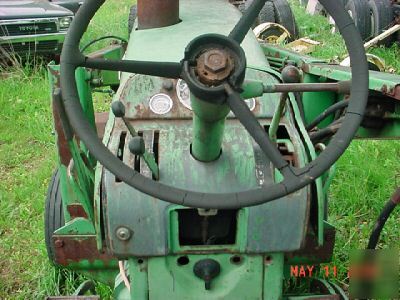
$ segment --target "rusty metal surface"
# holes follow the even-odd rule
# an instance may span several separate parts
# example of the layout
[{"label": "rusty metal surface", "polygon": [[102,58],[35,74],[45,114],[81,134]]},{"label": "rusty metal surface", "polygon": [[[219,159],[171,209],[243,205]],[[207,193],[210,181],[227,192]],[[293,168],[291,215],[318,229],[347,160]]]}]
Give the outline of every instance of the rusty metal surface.
[{"label": "rusty metal surface", "polygon": [[326,227],[324,231],[324,244],[321,246],[318,245],[318,240],[314,233],[309,232],[306,236],[304,247],[300,250],[290,253],[286,254],[286,256],[289,260],[294,257],[306,258],[308,262],[313,262],[317,263],[324,262],[330,262],[332,257],[334,248],[336,231],[334,227]]},{"label": "rusty metal surface", "polygon": [[60,163],[67,167],[72,157],[71,153],[69,149],[68,142],[65,136],[60,116],[60,109],[59,104],[54,94],[53,93],[52,102],[52,108],[54,124],[54,129],[56,133],[57,137],[57,146],[59,157]]},{"label": "rusty metal surface", "polygon": [[102,113],[95,113],[95,121],[97,132],[98,135],[100,139],[103,139],[104,134],[106,125],[109,117],[109,112],[104,112]]},{"label": "rusty metal surface", "polygon": [[116,258],[105,253],[100,253],[97,249],[96,240],[96,236],[59,236],[53,235],[53,240],[55,248],[55,261],[58,265],[67,266],[74,262],[78,262],[85,260],[92,264],[96,261],[102,261],[106,265]]},{"label": "rusty metal surface", "polygon": [[199,78],[201,82],[207,85],[212,86],[218,85],[226,79],[230,74],[234,68],[234,60],[228,51],[220,49],[213,49],[207,51],[198,57],[197,62],[197,66],[196,71]]},{"label": "rusty metal surface", "polygon": [[84,209],[82,205],[80,204],[69,204],[67,207],[67,209],[72,219],[80,217],[88,219],[86,218],[88,218],[87,214]]},{"label": "rusty metal surface", "polygon": [[[400,76],[398,75],[381,72],[371,71],[369,73],[369,89],[373,91],[379,92],[385,95],[400,101]],[[310,63],[312,64],[306,64],[302,67],[304,72],[313,74],[335,80],[351,80],[351,68],[338,65],[328,64]]]},{"label": "rusty metal surface", "polygon": [[163,27],[173,25],[179,23],[179,0],[137,0],[137,7],[138,29],[146,29]]}]

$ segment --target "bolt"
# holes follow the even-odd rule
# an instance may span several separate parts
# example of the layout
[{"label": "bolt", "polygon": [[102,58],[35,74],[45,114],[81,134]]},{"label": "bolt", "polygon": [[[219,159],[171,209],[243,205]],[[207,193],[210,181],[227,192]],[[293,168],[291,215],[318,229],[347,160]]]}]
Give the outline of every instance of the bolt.
[{"label": "bolt", "polygon": [[119,240],[120,239],[122,241],[126,241],[130,239],[131,235],[131,231],[127,228],[125,227],[121,227],[117,229],[116,234]]},{"label": "bolt", "polygon": [[226,52],[222,50],[210,50],[205,53],[204,58],[204,64],[205,68],[214,73],[220,72],[226,69],[228,64],[228,56]]},{"label": "bolt", "polygon": [[56,240],[55,243],[55,247],[58,248],[62,248],[64,244],[65,243],[61,240]]}]

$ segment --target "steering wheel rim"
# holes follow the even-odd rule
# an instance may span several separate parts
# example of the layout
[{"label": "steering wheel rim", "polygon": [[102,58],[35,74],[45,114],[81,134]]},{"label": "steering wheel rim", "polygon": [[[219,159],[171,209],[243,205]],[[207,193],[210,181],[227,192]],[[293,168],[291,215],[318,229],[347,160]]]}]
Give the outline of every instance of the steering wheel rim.
[{"label": "steering wheel rim", "polygon": [[[71,125],[76,133],[97,160],[112,173],[127,184],[140,191],[161,200],[175,204],[198,208],[217,209],[235,209],[258,205],[275,200],[302,188],[311,183],[329,169],[343,153],[353,138],[362,120],[368,97],[368,70],[366,57],[361,38],[352,20],[338,1],[320,0],[320,2],[334,19],[345,42],[353,65],[358,67],[352,69],[352,81],[349,105],[342,125],[325,150],[314,160],[302,168],[296,168],[287,164],[277,166],[282,160],[278,158],[274,164],[284,176],[284,181],[251,190],[234,193],[204,193],[185,190],[169,186],[146,177],[135,171],[120,160],[104,145],[84,115],[79,99],[75,79],[75,69],[80,66],[96,67],[96,61],[86,58],[79,50],[79,43],[91,20],[105,0],[87,0],[78,12],[65,39],[61,57],[61,76],[60,81],[64,106]],[[163,77],[181,78],[184,61],[180,63],[166,63],[123,61],[103,61],[101,66],[104,68]],[[224,84],[228,104],[237,117],[257,142],[262,142],[266,135],[260,134],[260,125],[240,96],[237,85]],[[240,44],[251,27],[253,20],[258,14],[266,0],[256,0],[235,26],[228,38]],[[267,155],[276,154],[278,150],[274,146],[275,150],[267,148]],[[267,136],[266,146],[271,147],[272,144]],[[152,70],[155,65],[158,69],[156,74]],[[265,153],[266,148],[261,146]]]}]

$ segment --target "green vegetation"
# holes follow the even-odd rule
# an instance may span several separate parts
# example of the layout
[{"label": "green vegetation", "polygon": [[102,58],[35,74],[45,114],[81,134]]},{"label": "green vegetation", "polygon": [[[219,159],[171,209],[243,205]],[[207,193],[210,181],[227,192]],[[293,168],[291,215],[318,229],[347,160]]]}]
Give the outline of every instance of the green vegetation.
[{"label": "green vegetation", "polygon": [[[56,164],[56,160],[48,86],[45,68],[38,66],[12,70],[8,77],[2,78],[0,82],[0,275],[0,299],[42,299],[47,295],[71,294],[82,278],[70,272],[57,270],[48,263],[44,242],[43,229],[44,201],[48,182]],[[338,164],[338,172],[333,184],[330,200],[330,222],[338,227],[338,235],[335,260],[331,265],[336,265],[340,270],[339,280],[344,282],[349,250],[365,247],[369,233],[382,206],[395,187],[400,181],[400,141],[355,141]],[[109,0],[96,17],[84,39],[85,42],[106,34],[114,34],[127,38],[127,21],[130,4],[134,1],[126,0]],[[302,8],[295,6],[295,10],[302,33],[316,40],[323,41],[324,45],[318,48],[314,55],[326,58],[344,54],[343,44],[339,36],[330,34],[327,22],[324,18],[311,18],[305,14]],[[400,233],[400,225],[392,217],[383,233],[380,247],[392,247],[397,244]],[[400,71],[400,48],[395,45],[389,49],[379,48],[372,51],[386,59],[388,64]],[[106,287],[98,285],[98,292],[105,298],[109,298],[110,292]]]},{"label": "green vegetation", "polygon": [[[81,277],[69,272],[56,269],[49,264],[44,243],[44,202],[48,184],[57,160],[54,141],[49,87],[45,65],[38,64],[15,68],[2,73],[6,76],[0,79],[0,156],[0,299],[42,299],[50,295],[72,294],[81,281]],[[85,35],[82,44],[100,36],[114,34],[128,39],[127,21],[132,0],[108,0],[93,20],[89,30]],[[104,101],[111,101],[102,94],[95,97],[99,107],[104,108]],[[98,286],[98,292],[105,298],[109,298],[110,290],[103,286]],[[105,42],[91,47],[92,50],[101,47]],[[117,18],[114,12],[119,13]]]},{"label": "green vegetation", "polygon": [[[400,183],[400,141],[354,141],[337,164],[337,172],[330,191],[329,208],[329,222],[335,226],[337,230],[334,261],[328,265],[331,267],[336,266],[338,270],[338,275],[336,279],[346,287],[349,256],[349,252],[354,249],[362,249],[366,247],[371,230],[378,215],[383,206]],[[332,34],[327,19],[321,16],[310,17],[303,8],[299,6],[297,1],[292,1],[292,6],[302,35],[323,43],[314,51],[313,56],[326,59],[335,59],[346,56],[346,50],[344,43],[339,34]],[[390,248],[399,247],[400,226],[393,216],[388,221],[382,233],[381,240],[379,247],[384,248]],[[373,48],[369,52],[383,58],[388,66],[394,67],[400,75],[400,45],[394,44],[389,48],[379,47]]]}]

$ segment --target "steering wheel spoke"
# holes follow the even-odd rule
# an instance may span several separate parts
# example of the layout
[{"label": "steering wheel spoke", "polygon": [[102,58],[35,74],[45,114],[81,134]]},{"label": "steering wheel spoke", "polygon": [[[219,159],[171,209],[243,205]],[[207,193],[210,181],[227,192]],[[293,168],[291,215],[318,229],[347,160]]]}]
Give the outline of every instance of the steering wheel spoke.
[{"label": "steering wheel spoke", "polygon": [[255,0],[250,6],[244,13],[242,17],[231,32],[230,33],[228,37],[234,40],[238,43],[241,44],[248,32],[251,28],[258,15],[265,4],[266,0]]},{"label": "steering wheel spoke", "polygon": [[228,97],[228,104],[232,111],[238,119],[246,129],[252,137],[271,161],[274,166],[279,170],[285,170],[286,174],[286,168],[289,164],[283,157],[277,148],[272,142],[269,137],[267,133],[255,117],[241,97],[239,93],[235,91],[226,83],[225,87]]},{"label": "steering wheel spoke", "polygon": [[96,58],[86,57],[84,63],[80,66],[95,69],[117,71],[147,75],[171,78],[175,79],[180,78],[182,71],[182,67],[181,63],[167,62],[133,61],[135,60],[109,60],[101,58]]}]

